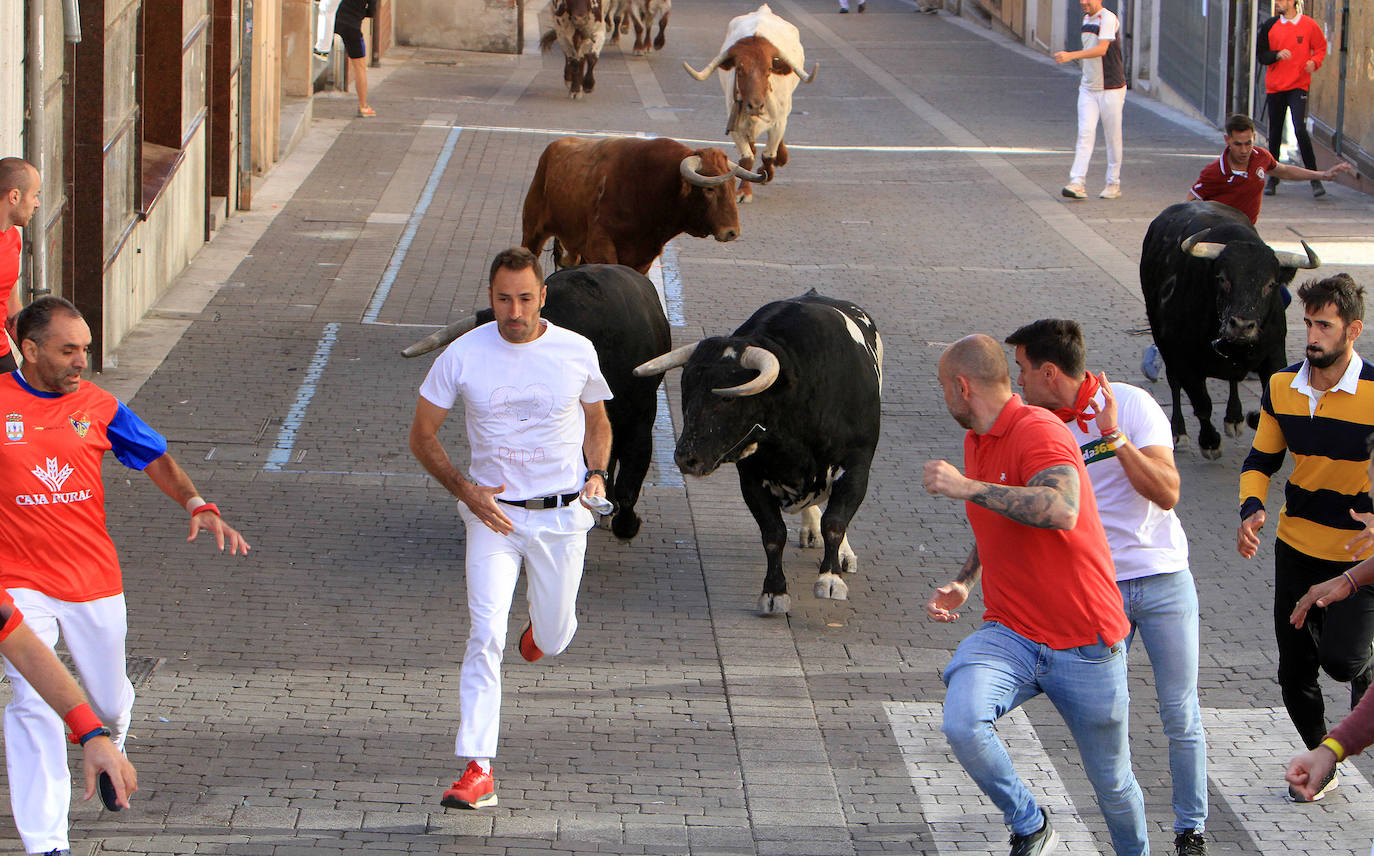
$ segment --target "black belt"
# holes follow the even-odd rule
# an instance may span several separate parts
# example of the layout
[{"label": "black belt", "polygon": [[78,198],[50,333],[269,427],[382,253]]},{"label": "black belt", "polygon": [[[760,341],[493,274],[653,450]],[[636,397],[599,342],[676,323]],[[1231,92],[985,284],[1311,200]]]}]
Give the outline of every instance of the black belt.
[{"label": "black belt", "polygon": [[580,497],[580,491],[567,494],[553,495],[525,500],[509,500],[498,497],[496,501],[509,505],[525,508],[531,510],[540,510],[556,508],[569,505]]}]

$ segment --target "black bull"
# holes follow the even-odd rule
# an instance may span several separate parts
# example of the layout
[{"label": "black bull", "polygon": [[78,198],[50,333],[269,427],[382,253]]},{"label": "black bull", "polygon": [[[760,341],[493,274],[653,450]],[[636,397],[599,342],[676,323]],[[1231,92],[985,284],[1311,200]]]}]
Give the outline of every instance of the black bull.
[{"label": "black bull", "polygon": [[[588,338],[595,347],[602,372],[614,397],[605,403],[612,429],[611,480],[608,493],[618,506],[610,527],[618,539],[631,540],[640,530],[641,520],[634,510],[652,457],[652,434],[661,376],[641,378],[631,374],[635,366],[671,348],[670,328],[653,283],[633,269],[618,265],[586,265],[559,270],[546,278],[547,300],[540,316]],[[493,311],[488,308],[459,321],[402,351],[405,356],[413,357],[441,347],[476,326],[493,321]]]},{"label": "black bull", "polygon": [[[763,614],[787,613],[791,605],[782,563],[788,533],[781,512],[804,511],[803,544],[816,536],[816,516],[824,549],[814,589],[816,596],[845,600],[848,588],[837,572],[855,572],[858,563],[846,540],[847,527],[865,497],[872,460],[879,437],[882,342],[870,317],[855,304],[812,293],[765,305],[729,337],[712,337],[676,350],[636,369],[636,374],[652,376],[681,365],[683,426],[675,457],[684,474],[706,476],[724,463],[735,463],[745,502],[760,528],[768,566],[758,607]],[[825,503],[823,516],[815,509]]]},{"label": "black bull", "polygon": [[1140,277],[1150,329],[1164,361],[1172,396],[1172,431],[1177,444],[1186,443],[1186,428],[1181,408],[1181,391],[1186,391],[1200,424],[1197,444],[1205,458],[1219,458],[1221,438],[1211,421],[1212,406],[1205,380],[1210,377],[1228,381],[1229,392],[1224,424],[1228,434],[1238,437],[1243,419],[1237,385],[1253,370],[1265,383],[1272,373],[1286,366],[1286,320],[1281,291],[1300,268],[1316,268],[1320,261],[1304,241],[1307,256],[1273,250],[1264,243],[1247,217],[1237,210],[1217,202],[1184,202],[1167,207],[1150,225],[1141,248]]}]

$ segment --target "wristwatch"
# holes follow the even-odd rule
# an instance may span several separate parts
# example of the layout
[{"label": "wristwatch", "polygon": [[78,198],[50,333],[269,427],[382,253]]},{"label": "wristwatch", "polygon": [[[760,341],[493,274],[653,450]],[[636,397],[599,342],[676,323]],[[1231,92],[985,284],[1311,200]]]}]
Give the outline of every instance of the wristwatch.
[{"label": "wristwatch", "polygon": [[602,469],[592,469],[587,471],[586,475],[584,478],[584,482],[590,479],[594,475],[602,476],[603,482],[609,483],[609,471]]}]

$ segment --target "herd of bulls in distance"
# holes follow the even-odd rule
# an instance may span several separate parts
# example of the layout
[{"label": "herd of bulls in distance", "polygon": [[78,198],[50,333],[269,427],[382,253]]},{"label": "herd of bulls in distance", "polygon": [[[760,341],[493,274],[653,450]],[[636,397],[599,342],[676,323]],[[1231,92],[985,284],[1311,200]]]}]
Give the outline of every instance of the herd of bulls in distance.
[{"label": "herd of bulls in distance", "polygon": [[[607,405],[613,433],[610,494],[616,505],[608,526],[618,539],[634,539],[643,524],[635,509],[651,462],[659,388],[665,372],[681,367],[683,421],[673,460],[685,474],[705,477],[725,464],[735,464],[744,501],[759,527],[767,561],[759,613],[786,614],[791,606],[782,560],[788,534],[781,513],[802,513],[801,545],[824,547],[813,592],[821,598],[847,599],[843,574],[858,570],[846,530],[864,499],[880,429],[883,344],[870,315],[854,303],[814,293],[767,303],[731,334],[673,349],[663,305],[646,274],[668,241],[680,234],[732,242],[741,233],[738,205],[789,160],[783,139],[795,87],[815,79],[816,65],[807,73],[798,30],[765,6],[731,21],[720,51],[700,72],[683,63],[697,81],[717,71],[726,97],[726,131],[739,146],[738,164],[714,146],[696,149],[667,138],[557,139],[544,149],[523,204],[521,244],[538,256],[551,238],[557,271],[548,277],[545,317],[590,339],[614,397]],[[1188,439],[1179,396],[1186,391],[1200,423],[1198,444],[1203,457],[1219,458],[1221,439],[1213,424],[1206,380],[1217,377],[1230,385],[1224,428],[1239,437],[1242,418],[1236,385],[1254,371],[1263,380],[1286,364],[1284,289],[1299,269],[1316,269],[1320,260],[1304,241],[1305,255],[1272,250],[1242,213],[1215,202],[1183,202],[1167,207],[1146,230],[1139,271],[1151,332],[1161,354],[1172,395],[1172,430],[1180,448]],[[654,47],[662,49],[671,0],[583,0],[557,0],[545,49],[557,39],[567,58],[565,77],[573,96],[593,90],[595,61],[609,31],[615,39],[627,17],[636,27],[635,54],[647,51],[650,24],[660,22]],[[409,357],[432,351],[493,317],[489,308],[436,332],[402,352]],[[765,133],[768,139],[755,172],[756,144]]]}]

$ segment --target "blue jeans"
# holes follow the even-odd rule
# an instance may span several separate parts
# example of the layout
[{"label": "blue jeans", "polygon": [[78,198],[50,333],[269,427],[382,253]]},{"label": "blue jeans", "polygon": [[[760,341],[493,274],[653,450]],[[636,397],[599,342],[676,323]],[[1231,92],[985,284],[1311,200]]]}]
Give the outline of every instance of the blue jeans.
[{"label": "blue jeans", "polygon": [[993,728],[994,721],[1043,692],[1060,712],[1075,739],[1087,775],[1093,787],[1117,856],[1143,856],[1149,849],[1142,793],[1131,769],[1128,735],[1128,696],[1124,645],[1097,644],[1061,650],[1036,643],[997,623],[988,621],[959,645],[944,673],[947,693],[944,705],[943,731],[961,765],[1003,813],[1006,825],[1017,835],[1031,834],[1042,824],[1040,810],[1028,788],[1016,773],[1004,745]]},{"label": "blue jeans", "polygon": [[1127,650],[1138,632],[1145,646],[1153,671],[1161,718],[1169,743],[1169,763],[1172,780],[1176,833],[1190,828],[1200,833],[1204,830],[1208,809],[1205,739],[1201,719],[1197,690],[1199,617],[1195,584],[1187,569],[1178,572],[1159,574],[1118,583],[1132,628],[1126,640]]}]

